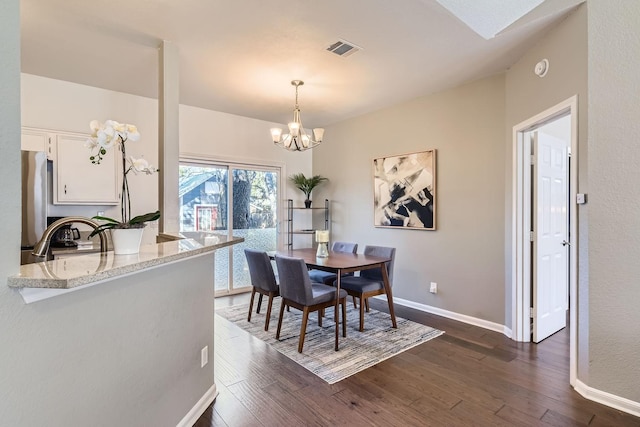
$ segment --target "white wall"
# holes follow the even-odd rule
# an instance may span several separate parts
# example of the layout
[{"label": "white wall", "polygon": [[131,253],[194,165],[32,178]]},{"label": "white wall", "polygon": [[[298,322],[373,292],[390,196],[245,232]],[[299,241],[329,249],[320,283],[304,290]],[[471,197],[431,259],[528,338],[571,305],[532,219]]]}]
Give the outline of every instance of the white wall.
[{"label": "white wall", "polygon": [[[287,181],[287,177],[295,173],[301,172],[308,176],[312,173],[312,150],[304,152],[290,152],[274,145],[269,131],[270,127],[286,127],[286,123],[273,123],[204,109],[190,106],[180,105],[180,152],[182,156],[193,155],[217,159],[224,161],[270,165],[282,168],[282,186],[283,192],[280,196],[279,228],[282,238],[287,241],[281,233],[287,229],[284,223],[286,212],[286,199],[291,198],[301,205],[304,195]],[[320,192],[313,195],[322,196]]]},{"label": "white wall", "polygon": [[[90,133],[89,122],[94,119],[103,122],[108,119],[137,125],[141,135],[140,141],[127,141],[127,154],[136,157],[144,156],[151,164],[158,166],[158,124],[157,100],[102,89],[23,73],[22,77],[21,98],[22,126],[74,132]],[[137,175],[129,173],[128,178],[132,203],[132,216],[158,210],[158,176]],[[103,206],[74,206],[49,204],[48,216],[64,216],[77,215],[91,217],[104,210],[106,215],[117,219],[121,217],[119,205]],[[157,232],[157,223],[152,223],[144,231],[144,243],[154,243]],[[87,163],[89,150],[80,145],[79,149],[87,151]],[[115,155],[115,151],[110,151],[107,155]]]},{"label": "white wall", "polygon": [[[504,144],[504,75],[492,77],[343,122],[327,128],[325,142],[314,150],[314,172],[329,177],[330,181],[324,191],[332,201],[332,240],[357,242],[362,249],[367,244],[397,247],[394,284],[394,296],[504,325],[505,284],[504,279],[504,189],[505,185]],[[436,231],[375,228],[373,224],[373,178],[372,162],[374,158],[419,151],[433,148],[437,149]],[[430,281],[438,282],[438,294],[429,294]]]},{"label": "white wall", "polygon": [[609,0],[588,2],[588,31],[589,145],[589,191],[588,208],[590,217],[589,226],[589,344],[589,386],[636,401],[636,411],[640,411],[640,288],[639,284],[640,270],[640,184],[640,146],[637,141],[640,130],[640,104],[638,97],[640,86],[640,58],[637,54],[640,50],[640,2],[623,0]]},{"label": "white wall", "polygon": [[[97,119],[101,121],[111,119],[137,125],[141,134],[141,139],[135,143],[128,142],[128,154],[135,156],[143,155],[151,164],[158,165],[158,100],[22,73],[22,126],[88,133],[90,120]],[[270,127],[284,125],[189,106],[180,105],[180,153],[231,161],[254,162],[282,167],[284,192],[281,197],[283,207],[287,198],[303,200],[302,194],[287,182],[286,176],[299,172],[310,174],[312,166],[312,152],[289,152],[272,144],[269,131]],[[131,190],[133,215],[154,211],[158,208],[158,177],[128,174]],[[108,216],[120,218],[119,206],[81,206],[49,205],[49,216],[78,215],[92,217],[101,209]],[[144,243],[154,243],[157,232],[157,223],[153,223],[145,230]],[[281,210],[281,220],[285,213]]]}]

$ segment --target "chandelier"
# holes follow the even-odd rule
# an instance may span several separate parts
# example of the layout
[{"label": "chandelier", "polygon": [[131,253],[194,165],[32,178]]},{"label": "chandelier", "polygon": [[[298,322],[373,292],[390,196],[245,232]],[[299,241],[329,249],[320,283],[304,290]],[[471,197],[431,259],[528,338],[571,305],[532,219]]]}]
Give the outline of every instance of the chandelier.
[{"label": "chandelier", "polygon": [[295,104],[293,121],[288,124],[289,134],[283,134],[282,128],[271,128],[272,139],[275,144],[290,151],[304,151],[313,148],[322,142],[324,132],[324,128],[314,128],[311,135],[307,134],[302,124],[300,117],[300,110],[298,104],[298,87],[305,83],[300,80],[294,80],[290,82],[295,88]]}]

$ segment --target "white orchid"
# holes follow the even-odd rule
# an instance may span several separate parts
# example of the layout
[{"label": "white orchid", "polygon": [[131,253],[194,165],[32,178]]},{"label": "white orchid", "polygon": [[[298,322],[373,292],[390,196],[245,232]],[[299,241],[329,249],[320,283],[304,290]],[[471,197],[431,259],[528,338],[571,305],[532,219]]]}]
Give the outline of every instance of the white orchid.
[{"label": "white orchid", "polygon": [[139,140],[140,135],[135,125],[120,123],[114,120],[108,120],[103,123],[93,119],[90,123],[90,128],[92,132],[91,136],[87,142],[87,146],[93,149],[98,148],[96,163],[100,163],[103,154],[106,154],[100,148],[106,150],[111,149],[116,143],[123,143],[128,140],[135,141]]},{"label": "white orchid", "polygon": [[[123,169],[122,174],[121,210],[122,222],[106,217],[98,217],[96,218],[107,222],[94,231],[92,235],[109,228],[126,228],[144,226],[144,222],[158,219],[161,215],[158,211],[131,218],[131,210],[129,188],[127,176],[131,170],[136,174],[140,172],[149,175],[158,171],[157,167],[152,166],[142,157],[138,159],[131,157],[127,158],[125,142],[130,141],[136,141],[140,139],[140,134],[136,126],[131,124],[123,124],[113,120],[108,120],[103,123],[93,119],[89,125],[92,132],[84,145],[91,150],[90,161],[95,164],[100,164],[109,149],[118,144],[121,152]],[[129,167],[125,164],[128,159]]]},{"label": "white orchid", "polygon": [[150,175],[158,171],[157,168],[149,164],[147,160],[143,158],[136,159],[131,156],[129,160],[131,164],[131,170],[136,174],[140,172]]}]

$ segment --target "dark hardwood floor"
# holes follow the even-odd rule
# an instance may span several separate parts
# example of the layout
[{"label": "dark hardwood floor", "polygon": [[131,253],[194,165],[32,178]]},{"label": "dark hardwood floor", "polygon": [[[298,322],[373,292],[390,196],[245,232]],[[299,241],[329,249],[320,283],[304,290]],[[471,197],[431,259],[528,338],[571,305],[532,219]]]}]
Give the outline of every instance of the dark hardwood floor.
[{"label": "dark hardwood floor", "polygon": [[[195,425],[201,426],[324,426],[328,425],[373,426],[640,426],[640,419],[583,398],[570,387],[568,365],[569,343],[568,331],[561,331],[538,345],[517,343],[498,333],[396,305],[396,315],[446,331],[444,335],[413,348],[333,385],[328,384],[267,345],[226,320],[216,316],[215,335],[215,380],[220,394]],[[216,307],[238,304],[249,300],[247,295],[216,298]],[[372,300],[372,307],[383,311],[385,303]]]}]

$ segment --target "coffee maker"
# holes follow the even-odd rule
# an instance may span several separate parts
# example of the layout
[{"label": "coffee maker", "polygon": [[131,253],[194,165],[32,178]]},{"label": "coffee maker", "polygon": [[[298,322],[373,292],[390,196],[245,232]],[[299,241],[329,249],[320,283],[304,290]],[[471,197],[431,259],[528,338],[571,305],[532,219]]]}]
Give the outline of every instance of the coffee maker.
[{"label": "coffee maker", "polygon": [[[75,240],[80,239],[80,234],[78,228],[72,227],[72,224],[67,224],[62,227],[55,232],[52,236],[50,246],[57,248],[68,248],[77,247]],[[64,217],[47,217],[48,227],[52,223],[59,219],[61,219]]]}]

